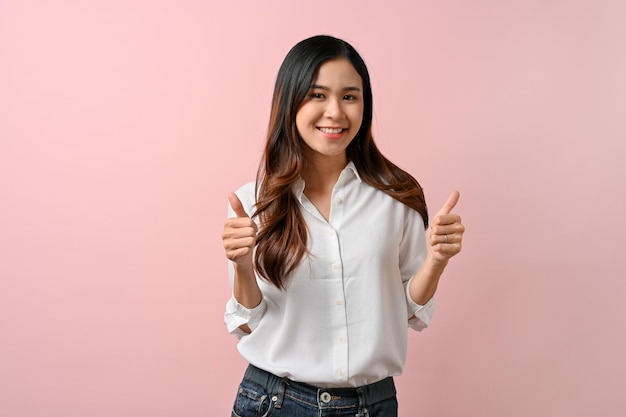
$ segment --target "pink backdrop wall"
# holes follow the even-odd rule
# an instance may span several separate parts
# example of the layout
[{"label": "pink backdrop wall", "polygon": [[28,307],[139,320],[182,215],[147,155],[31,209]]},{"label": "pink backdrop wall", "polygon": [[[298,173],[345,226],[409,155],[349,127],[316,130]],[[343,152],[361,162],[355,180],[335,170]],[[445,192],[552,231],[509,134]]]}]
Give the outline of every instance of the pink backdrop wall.
[{"label": "pink backdrop wall", "polygon": [[274,76],[284,55],[294,43],[313,34],[328,33],[350,40],[362,53],[372,72],[375,102],[375,136],[386,154],[421,180],[432,208],[437,208],[453,188],[463,192],[458,208],[468,229],[464,251],[451,265],[438,293],[438,310],[429,331],[411,334],[407,368],[397,380],[402,417],[425,415],[441,417],[620,416],[626,414],[626,399],[622,393],[626,371],[626,288],[623,269],[625,222],[624,164],[626,91],[626,9],[624,1],[351,1],[281,2],[1,0],[0,17],[0,417],[115,417],[226,416],[245,366],[221,321],[229,291],[220,237],[228,192],[253,177],[264,137]]}]

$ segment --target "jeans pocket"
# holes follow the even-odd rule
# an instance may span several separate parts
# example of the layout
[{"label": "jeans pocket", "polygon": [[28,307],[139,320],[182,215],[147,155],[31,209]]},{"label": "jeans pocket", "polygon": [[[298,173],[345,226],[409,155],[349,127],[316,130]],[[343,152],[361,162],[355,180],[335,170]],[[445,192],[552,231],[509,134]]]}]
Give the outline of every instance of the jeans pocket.
[{"label": "jeans pocket", "polygon": [[267,417],[271,416],[273,408],[269,395],[259,386],[255,384],[250,384],[246,381],[243,381],[238,390],[233,409],[232,417]]}]

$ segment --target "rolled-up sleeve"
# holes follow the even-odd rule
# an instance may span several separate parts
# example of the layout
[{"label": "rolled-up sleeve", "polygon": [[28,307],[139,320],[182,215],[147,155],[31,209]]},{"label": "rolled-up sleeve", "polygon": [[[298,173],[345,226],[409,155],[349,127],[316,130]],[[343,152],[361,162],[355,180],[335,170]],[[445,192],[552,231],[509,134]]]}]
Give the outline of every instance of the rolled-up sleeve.
[{"label": "rolled-up sleeve", "polygon": [[435,301],[433,297],[423,305],[418,304],[413,301],[409,293],[409,287],[408,283],[405,287],[406,295],[408,306],[408,310],[413,313],[408,320],[409,327],[415,330],[420,331],[426,328],[430,323],[435,307]]},{"label": "rolled-up sleeve", "polygon": [[224,322],[229,333],[234,335],[238,338],[244,337],[247,333],[241,330],[240,326],[247,324],[252,331],[257,327],[265,312],[267,305],[264,299],[262,299],[259,305],[252,309],[248,309],[239,303],[233,295],[228,301],[226,305],[226,310],[224,314]]}]

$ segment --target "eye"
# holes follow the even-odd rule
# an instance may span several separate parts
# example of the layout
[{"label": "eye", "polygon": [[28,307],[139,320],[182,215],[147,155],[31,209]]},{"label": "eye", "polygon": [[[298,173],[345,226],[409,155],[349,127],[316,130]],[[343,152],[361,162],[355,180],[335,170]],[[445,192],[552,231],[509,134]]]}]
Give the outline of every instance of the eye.
[{"label": "eye", "polygon": [[311,94],[311,97],[315,99],[322,99],[324,98],[324,94],[322,93],[315,92]]},{"label": "eye", "polygon": [[349,101],[353,101],[357,99],[357,97],[353,95],[345,95],[343,98],[344,100]]}]

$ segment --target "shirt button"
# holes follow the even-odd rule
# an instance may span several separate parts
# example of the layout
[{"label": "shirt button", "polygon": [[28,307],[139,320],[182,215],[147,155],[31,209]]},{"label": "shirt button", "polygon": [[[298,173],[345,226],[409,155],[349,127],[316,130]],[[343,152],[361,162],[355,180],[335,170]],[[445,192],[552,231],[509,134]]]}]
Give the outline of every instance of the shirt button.
[{"label": "shirt button", "polygon": [[342,343],[343,343],[344,339],[343,336],[340,336],[338,339],[339,342]]},{"label": "shirt button", "polygon": [[340,305],[342,304],[342,300],[340,299],[336,299],[336,305]]},{"label": "shirt button", "polygon": [[336,270],[340,268],[340,267],[339,263],[333,263],[332,266],[332,268]]},{"label": "shirt button", "polygon": [[335,231],[331,229],[329,231],[329,235],[332,236],[336,235],[335,234]]},{"label": "shirt button", "polygon": [[337,375],[340,377],[343,377],[344,375],[344,371],[340,369],[340,370],[337,371]]},{"label": "shirt button", "polygon": [[342,198],[338,197],[337,198],[336,196],[335,201],[337,204],[341,204],[343,202]]}]

